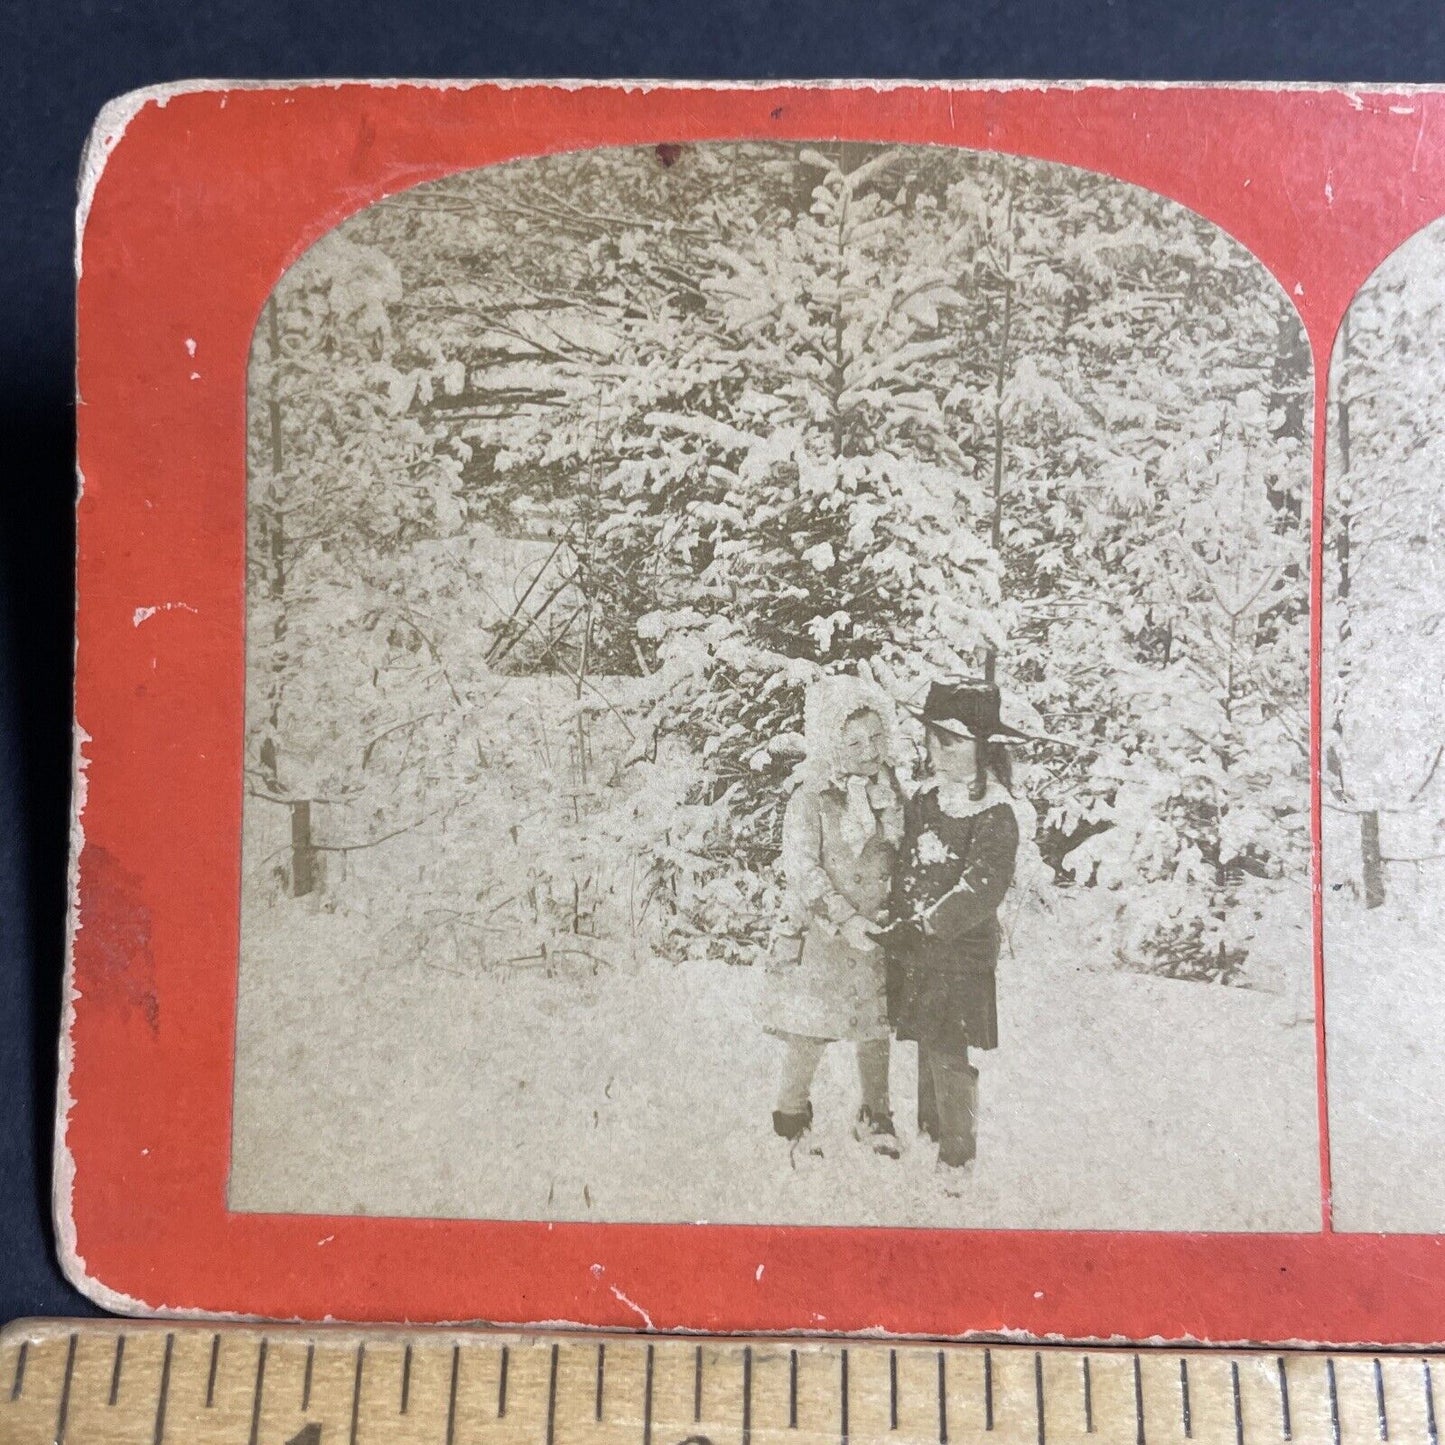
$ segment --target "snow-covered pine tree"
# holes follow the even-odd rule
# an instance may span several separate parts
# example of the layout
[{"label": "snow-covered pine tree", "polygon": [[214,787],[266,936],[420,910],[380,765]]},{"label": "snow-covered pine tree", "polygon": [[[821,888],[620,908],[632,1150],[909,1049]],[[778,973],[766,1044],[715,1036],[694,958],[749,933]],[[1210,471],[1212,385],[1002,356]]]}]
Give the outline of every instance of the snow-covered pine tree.
[{"label": "snow-covered pine tree", "polygon": [[[803,151],[806,194],[708,249],[703,289],[708,302],[683,350],[697,360],[698,384],[650,410],[627,471],[663,520],[650,536],[668,583],[663,605],[639,621],[639,634],[655,657],[653,734],[681,739],[703,762],[692,800],[709,811],[692,880],[708,924],[698,934],[728,947],[760,935],[770,922],[764,900],[788,776],[797,760],[803,684],[822,670],[876,667],[910,692],[923,675],[966,671],[983,646],[997,642],[998,574],[988,542],[983,497],[945,415],[939,361],[953,344],[943,318],[960,301],[932,248],[910,224],[893,170],[899,158],[874,147]],[[732,909],[732,925],[719,931],[708,907],[713,879]],[[739,875],[753,891],[747,908],[736,909]]]},{"label": "snow-covered pine tree", "polygon": [[[416,543],[447,559],[438,630],[486,672],[553,678],[573,695],[573,812],[583,793],[613,851],[657,860],[649,888],[722,951],[754,942],[765,923],[775,820],[795,758],[801,685],[822,668],[871,668],[911,696],[929,675],[996,669],[1014,704],[1085,748],[1028,748],[1020,779],[1042,813],[1045,855],[1104,880],[1129,881],[1133,963],[1219,975],[1219,938],[1204,931],[1242,875],[1267,886],[1297,863],[1302,782],[1292,772],[1261,815],[1241,801],[1262,779],[1235,759],[1269,756],[1284,732],[1301,745],[1305,355],[1296,318],[1251,258],[1197,217],[1119,182],[1019,158],[938,150],[746,145],[585,152],[450,178],[376,206],[342,228],[352,243],[389,256],[401,285],[386,306],[403,420],[458,460],[463,529]],[[1232,559],[1211,521],[1233,506],[1238,524],[1279,529],[1279,573],[1247,607],[1205,583]],[[587,730],[603,715],[634,737],[629,768],[589,773]],[[1153,777],[1147,829],[1130,826],[1130,785]],[[1234,790],[1223,804],[1198,781],[1224,757]],[[546,854],[573,868],[579,812]],[[497,738],[493,781],[515,750]]]},{"label": "snow-covered pine tree", "polygon": [[1070,377],[1065,387],[1089,422],[1078,433],[1077,462],[1061,495],[1070,562],[1059,573],[1065,590],[1093,603],[1059,623],[1048,650],[1074,660],[1051,679],[1054,688],[1077,681],[1095,750],[1062,799],[1065,817],[1106,826],[1068,861],[1079,873],[1101,864],[1099,879],[1124,901],[1115,944],[1126,958],[1195,977],[1230,978],[1240,968],[1261,916],[1280,887],[1299,897],[1307,861],[1307,353],[1302,329],[1286,299],[1242,250],[1181,209],[1139,206],[1118,192],[1111,224],[1075,239],[1095,255],[1094,273],[1073,292],[1075,314],[1058,347]]},{"label": "snow-covered pine tree", "polygon": [[1326,510],[1324,676],[1324,776],[1331,878],[1355,891],[1368,909],[1389,901],[1387,860],[1432,860],[1445,833],[1445,730],[1441,678],[1445,676],[1445,614],[1434,560],[1445,516],[1445,489],[1441,485],[1445,400],[1439,380],[1445,365],[1445,298],[1436,281],[1445,262],[1445,228],[1435,223],[1412,238],[1384,263],[1355,297],[1336,342],[1332,370]]},{"label": "snow-covered pine tree", "polygon": [[[657,499],[643,473],[670,464],[653,450],[647,417],[659,407],[704,406],[709,384],[698,254],[750,219],[764,194],[783,195],[791,170],[771,148],[659,149],[587,152],[457,177],[413,192],[351,223],[396,256],[409,282],[395,321],[418,360],[460,369],[461,386],[435,389],[413,412],[446,432],[466,457],[463,480],[474,544],[471,584],[492,606],[471,640],[492,672],[563,681],[571,695],[571,741],[563,758],[548,748],[538,760],[558,798],[509,832],[530,899],[571,889],[574,920],[591,912],[582,898],[621,857],[653,858],[651,823],[673,811],[659,800],[642,841],[636,835],[637,802],[612,771],[596,771],[593,726],[630,733],[624,680],[653,670],[652,644],[638,633],[637,620],[672,595],[668,543],[685,509],[674,494],[670,510]],[[505,796],[518,747],[498,738],[493,788]],[[611,805],[614,809],[601,833],[595,810]],[[519,572],[500,552],[523,556],[532,553]]]},{"label": "snow-covered pine tree", "polygon": [[[1044,817],[1040,845],[1056,867],[1077,844],[1111,831],[1069,861],[1087,877],[1101,854],[1115,859],[1115,885],[1131,898],[1125,949],[1137,964],[1218,976],[1236,967],[1250,928],[1236,916],[1224,968],[1215,927],[1205,944],[1206,920],[1232,912],[1225,900],[1242,873],[1298,874],[1305,859],[1305,513],[1308,356],[1298,318],[1254,260],[1196,216],[1110,179],[1009,157],[947,158],[926,152],[918,164],[918,209],[940,203],[956,256],[960,338],[949,356],[956,434],[988,488],[1004,573],[1002,617],[1008,640],[995,661],[1006,691],[1038,714],[1045,730],[1083,742],[1085,748],[1032,748],[1019,776]],[[1258,629],[1210,613],[1229,603],[1209,595],[1180,601],[1180,545],[1196,571],[1220,562],[1219,538],[1189,535],[1212,510],[1264,531],[1261,555],[1280,550],[1279,579],[1258,596]],[[1191,794],[1204,759],[1267,755],[1289,778],[1264,813],[1289,822],[1238,837],[1253,809]],[[1123,760],[1155,770],[1149,850],[1138,851],[1116,810]],[[1164,710],[1142,700],[1158,690],[1160,671],[1181,708],[1212,709],[1217,725],[1183,750]],[[1214,882],[1179,894],[1174,876],[1194,854],[1209,858]],[[1227,434],[1253,454],[1254,487],[1230,483]],[[1256,703],[1270,720],[1264,737],[1224,737]],[[1238,786],[1248,792],[1262,782],[1259,768],[1248,768]],[[1240,637],[1258,643],[1242,671]],[[1216,459],[1208,465],[1180,466],[1185,454]],[[1280,756],[1280,734],[1294,747]]]},{"label": "snow-covered pine tree", "polygon": [[290,857],[282,866],[289,892],[307,895],[321,882],[323,856],[365,847],[418,823],[446,792],[439,761],[450,756],[465,702],[464,660],[445,653],[438,634],[464,596],[445,567],[416,557],[419,544],[455,533],[461,522],[460,461],[408,412],[417,392],[434,384],[428,369],[399,365],[391,312],[403,294],[398,270],[385,253],[334,232],[319,242],[278,281],[257,326],[251,354],[248,431],[247,787],[253,797],[284,805],[289,815]]}]

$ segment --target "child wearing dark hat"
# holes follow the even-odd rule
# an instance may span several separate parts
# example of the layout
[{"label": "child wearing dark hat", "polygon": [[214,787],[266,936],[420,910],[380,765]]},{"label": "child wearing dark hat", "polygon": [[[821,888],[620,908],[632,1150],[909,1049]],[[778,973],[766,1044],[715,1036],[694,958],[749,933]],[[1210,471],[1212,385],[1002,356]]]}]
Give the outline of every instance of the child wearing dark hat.
[{"label": "child wearing dark hat", "polygon": [[990,683],[933,684],[923,710],[929,774],[907,806],[892,895],[892,925],[881,935],[887,946],[889,1013],[897,1038],[919,1044],[918,1122],[921,1131],[938,1142],[940,1167],[960,1179],[976,1158],[978,1071],[969,1060],[969,1050],[991,1050],[999,1044],[995,972],[1001,944],[997,912],[1013,880],[1020,830],[1008,781],[1007,757],[996,736],[1025,736],[1000,722],[998,688]]}]

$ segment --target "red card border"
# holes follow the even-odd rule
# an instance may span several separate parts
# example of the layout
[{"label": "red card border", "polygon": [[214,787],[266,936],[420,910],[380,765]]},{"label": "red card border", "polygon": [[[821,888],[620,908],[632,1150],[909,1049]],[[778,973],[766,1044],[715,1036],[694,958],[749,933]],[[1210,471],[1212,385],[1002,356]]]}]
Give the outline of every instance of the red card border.
[{"label": "red card border", "polygon": [[[1445,1261],[1438,1236],[1351,1236],[1330,1231],[1324,1081],[1317,726],[1312,745],[1322,1216],[1319,1234],[1237,1235],[570,1224],[237,1214],[226,1211],[237,955],[243,706],[245,373],[250,336],[270,286],[310,243],[370,202],[431,178],[516,157],[596,146],[743,139],[888,141],[1003,150],[1107,172],[1179,200],[1231,232],[1267,264],[1302,313],[1314,351],[1318,423],[1332,338],[1349,299],[1380,260],[1445,209],[1445,95],[1437,91],[1195,86],[421,84],[184,87],[118,102],[98,125],[78,256],[79,437],[76,844],[55,1208],[68,1272],[78,1285],[113,1308],[359,1320],[542,1322],[723,1331],[880,1331],[945,1336],[1018,1331],[1034,1337],[1415,1344],[1445,1341]],[[1323,430],[1315,425],[1311,715],[1319,718],[1319,540],[1323,501]]]}]

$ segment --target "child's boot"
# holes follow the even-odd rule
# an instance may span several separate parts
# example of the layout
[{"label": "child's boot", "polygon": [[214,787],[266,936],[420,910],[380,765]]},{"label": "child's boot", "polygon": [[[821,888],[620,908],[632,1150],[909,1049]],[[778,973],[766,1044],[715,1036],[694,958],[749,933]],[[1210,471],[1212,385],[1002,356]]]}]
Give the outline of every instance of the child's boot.
[{"label": "child's boot", "polygon": [[810,1101],[803,1112],[787,1112],[775,1109],[772,1116],[775,1133],[786,1140],[796,1141],[802,1137],[811,1126],[813,1118],[812,1106]]},{"label": "child's boot", "polygon": [[900,1157],[900,1150],[892,1117],[890,1113],[876,1113],[865,1104],[860,1110],[853,1130],[855,1139],[868,1143],[875,1153],[895,1160]]},{"label": "child's boot", "polygon": [[965,1061],[935,1055],[932,1070],[940,1124],[939,1163],[944,1166],[956,1170],[971,1164],[976,1154],[977,1124],[978,1072]]},{"label": "child's boot", "polygon": [[936,1168],[936,1175],[944,1195],[953,1198],[963,1197],[969,1193],[975,1170],[975,1162],[972,1158],[959,1165],[949,1165],[940,1158]]}]

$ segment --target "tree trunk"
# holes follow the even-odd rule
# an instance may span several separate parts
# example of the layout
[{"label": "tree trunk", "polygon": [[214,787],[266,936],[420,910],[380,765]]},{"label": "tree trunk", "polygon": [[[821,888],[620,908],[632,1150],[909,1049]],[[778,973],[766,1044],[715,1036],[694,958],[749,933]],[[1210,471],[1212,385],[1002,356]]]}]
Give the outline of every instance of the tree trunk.
[{"label": "tree trunk", "polygon": [[585,789],[589,783],[589,737],[585,713],[581,706],[589,668],[593,625],[593,612],[589,601],[584,624],[582,643],[574,692],[577,705],[576,709],[575,726],[577,753],[577,772],[579,788]]},{"label": "tree trunk", "polygon": [[1384,870],[1381,852],[1379,814],[1376,810],[1360,814],[1361,856],[1365,906],[1368,910],[1380,907],[1386,902]]},{"label": "tree trunk", "polygon": [[[1003,395],[1009,372],[1011,331],[1014,293],[1014,279],[1012,271],[1013,241],[1013,195],[1011,187],[1007,198],[1006,231],[1009,243],[1005,265],[1003,306],[1000,343],[994,383],[992,485],[992,503],[990,539],[996,557],[1001,549],[1005,451],[1005,431],[1003,413]],[[990,644],[985,651],[984,672],[986,682],[993,683],[996,679],[997,649]]]},{"label": "tree trunk", "polygon": [[[1217,946],[1215,964],[1222,981],[1228,971],[1228,957],[1224,936],[1228,926],[1231,904],[1224,834],[1229,808],[1227,801],[1218,801],[1215,808],[1213,845],[1215,854],[1215,891],[1213,917],[1220,934]],[[1238,616],[1231,615],[1229,624],[1228,641],[1228,664],[1223,707],[1225,730],[1219,757],[1221,771],[1228,777],[1232,769],[1233,759],[1230,743],[1233,707],[1237,697],[1237,650]]]},{"label": "tree trunk", "polygon": [[[1337,570],[1336,599],[1339,609],[1338,639],[1342,670],[1339,705],[1331,726],[1336,738],[1329,762],[1336,791],[1347,798],[1344,774],[1344,714],[1350,690],[1350,661],[1351,621],[1349,611],[1352,583],[1351,497],[1341,511],[1335,542]],[[1379,813],[1374,810],[1360,814],[1360,861],[1366,909],[1382,907],[1386,900],[1385,874],[1381,855]],[[1351,461],[1351,418],[1347,388],[1351,338],[1348,313],[1341,328],[1339,378],[1336,399],[1336,421],[1342,480],[1349,477]]]},{"label": "tree trunk", "polygon": [[[273,291],[266,304],[265,315],[271,366],[267,406],[269,428],[271,483],[269,495],[273,506],[269,542],[269,595],[280,603],[273,628],[273,642],[279,644],[286,634],[287,618],[284,602],[287,562],[285,529],[280,504],[285,455],[279,376],[281,355],[277,301]],[[303,897],[315,891],[318,881],[317,855],[312,835],[311,800],[289,801],[291,840],[291,889],[293,897]],[[279,660],[274,667],[269,720],[272,730],[262,743],[262,762],[274,787],[281,788],[278,739],[283,681]]]},{"label": "tree trunk", "polygon": [[316,885],[316,852],[312,835],[311,801],[301,800],[290,803],[291,843],[292,864],[291,875],[293,896],[300,897],[311,893]]}]

